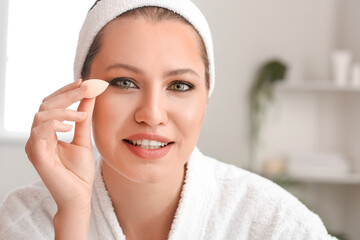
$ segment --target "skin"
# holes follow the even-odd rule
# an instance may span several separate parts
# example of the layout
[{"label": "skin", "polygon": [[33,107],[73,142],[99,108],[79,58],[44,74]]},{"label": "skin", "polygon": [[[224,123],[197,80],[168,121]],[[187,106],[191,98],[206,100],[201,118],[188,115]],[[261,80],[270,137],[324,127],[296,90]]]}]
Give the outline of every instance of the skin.
[{"label": "skin", "polygon": [[[95,99],[86,99],[82,100],[77,111],[69,110],[65,108],[84,98],[89,91],[87,87],[80,87],[81,81],[77,81],[62,88],[45,98],[34,118],[30,136],[26,144],[25,150],[29,159],[37,171],[57,204],[58,210],[53,220],[55,233],[55,239],[88,239],[90,216],[91,193],[95,172],[94,160],[92,152],[91,135],[91,118],[94,106]],[[64,120],[77,122],[74,137],[72,143],[66,143],[62,142],[57,139],[56,132],[65,132],[70,131],[72,126],[62,123]]]},{"label": "skin", "polygon": [[[199,41],[195,31],[188,25],[172,20],[154,23],[146,19],[125,17],[116,19],[107,25],[104,32],[101,49],[92,63],[89,78],[103,79],[111,84],[103,94],[94,99],[83,99],[77,112],[64,109],[70,104],[84,98],[87,91],[86,87],[80,87],[80,82],[73,83],[59,90],[45,99],[34,121],[32,132],[26,147],[27,154],[53,196],[59,208],[54,218],[55,235],[57,239],[88,239],[91,193],[94,176],[93,157],[91,153],[90,126],[92,120],[94,139],[102,159],[102,174],[119,222],[128,239],[166,239],[178,204],[185,173],[185,165],[197,142],[206,109],[208,92],[205,83],[205,68],[200,53]],[[170,150],[165,156],[159,159],[147,159],[137,156],[128,149],[123,140],[136,133],[150,133],[167,137],[172,142]],[[69,127],[62,123],[63,120],[77,121],[74,140],[71,144],[60,143],[56,138],[55,131],[70,131]],[[131,81],[118,80],[125,77]]]}]

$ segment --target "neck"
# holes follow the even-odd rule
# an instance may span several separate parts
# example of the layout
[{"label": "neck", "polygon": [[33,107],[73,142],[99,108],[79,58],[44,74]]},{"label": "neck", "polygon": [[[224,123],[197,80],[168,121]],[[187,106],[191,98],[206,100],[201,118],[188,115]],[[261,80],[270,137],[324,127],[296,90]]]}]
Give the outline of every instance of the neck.
[{"label": "neck", "polygon": [[181,191],[184,180],[185,172],[185,167],[175,174],[171,174],[170,179],[164,179],[160,182],[154,183],[136,183],[121,175],[110,166],[103,160],[102,168],[102,172],[105,184],[110,196],[119,223],[127,239],[167,239],[171,226],[180,198]]}]

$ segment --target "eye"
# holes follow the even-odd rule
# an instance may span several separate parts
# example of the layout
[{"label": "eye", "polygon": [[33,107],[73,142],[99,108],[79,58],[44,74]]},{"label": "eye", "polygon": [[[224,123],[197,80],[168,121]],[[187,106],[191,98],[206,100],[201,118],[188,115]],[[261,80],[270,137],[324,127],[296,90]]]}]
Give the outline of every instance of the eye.
[{"label": "eye", "polygon": [[137,88],[137,87],[133,80],[128,78],[116,78],[110,81],[110,85],[121,88],[126,89],[133,88]]},{"label": "eye", "polygon": [[176,82],[172,82],[169,88],[171,90],[172,90],[180,92],[185,92],[190,90],[194,88],[195,87],[191,84],[186,82],[180,81],[174,81]]}]

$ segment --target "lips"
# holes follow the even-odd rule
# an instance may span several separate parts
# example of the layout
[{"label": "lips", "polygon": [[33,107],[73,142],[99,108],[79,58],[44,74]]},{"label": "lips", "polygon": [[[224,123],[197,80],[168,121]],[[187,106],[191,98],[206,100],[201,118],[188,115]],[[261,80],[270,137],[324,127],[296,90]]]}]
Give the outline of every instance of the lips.
[{"label": "lips", "polygon": [[123,141],[130,151],[137,156],[144,159],[158,159],[164,157],[170,150],[174,143],[174,142],[167,138],[163,136],[154,134],[141,133],[141,134],[132,135],[123,140]]}]

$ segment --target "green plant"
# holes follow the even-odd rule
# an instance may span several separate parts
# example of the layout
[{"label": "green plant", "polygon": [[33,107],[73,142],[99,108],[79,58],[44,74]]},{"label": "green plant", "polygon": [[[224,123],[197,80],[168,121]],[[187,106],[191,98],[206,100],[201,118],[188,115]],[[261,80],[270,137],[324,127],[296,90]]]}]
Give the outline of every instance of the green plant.
[{"label": "green plant", "polygon": [[267,107],[272,103],[273,99],[274,92],[274,88],[276,84],[284,79],[286,74],[287,66],[282,62],[278,60],[274,59],[266,62],[260,67],[252,86],[250,93],[250,119],[251,127],[250,131],[251,145],[250,161],[249,168],[251,170],[255,170],[253,165],[256,158],[256,154],[259,142],[261,129],[266,113]]}]

